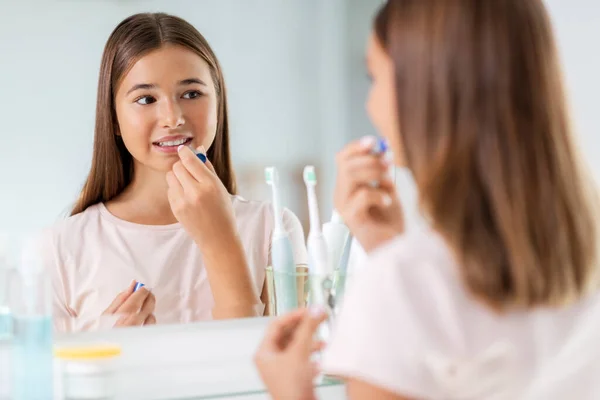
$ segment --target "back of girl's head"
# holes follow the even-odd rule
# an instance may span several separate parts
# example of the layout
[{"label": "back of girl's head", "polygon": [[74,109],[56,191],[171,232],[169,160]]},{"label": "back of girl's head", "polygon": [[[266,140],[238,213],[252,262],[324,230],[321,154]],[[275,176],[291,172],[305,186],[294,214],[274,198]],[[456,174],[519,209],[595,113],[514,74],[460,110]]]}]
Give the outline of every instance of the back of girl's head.
[{"label": "back of girl's head", "polygon": [[582,168],[572,139],[558,58],[549,18],[541,0],[389,0],[376,17],[374,34],[394,63],[398,116],[405,161],[412,172],[420,192],[420,205],[454,252],[465,284],[472,293],[496,309],[563,304],[579,297],[595,285],[597,262],[596,195],[591,182]]},{"label": "back of girl's head", "polygon": [[101,202],[109,201],[122,192],[132,179],[133,169],[133,160],[120,137],[115,108],[115,95],[120,82],[135,63],[143,56],[168,44],[182,46],[200,56],[209,66],[218,99],[217,109],[218,117],[215,139],[207,154],[214,166],[218,176],[230,193],[235,194],[235,179],[230,159],[229,136],[226,90],[220,65],[214,53],[205,38],[189,23],[178,17],[162,13],[145,13],[131,16],[124,20],[114,29],[107,42],[103,53],[100,70],[97,97],[94,145],[91,169],[83,189],[71,214],[74,215],[84,211],[91,205]]}]

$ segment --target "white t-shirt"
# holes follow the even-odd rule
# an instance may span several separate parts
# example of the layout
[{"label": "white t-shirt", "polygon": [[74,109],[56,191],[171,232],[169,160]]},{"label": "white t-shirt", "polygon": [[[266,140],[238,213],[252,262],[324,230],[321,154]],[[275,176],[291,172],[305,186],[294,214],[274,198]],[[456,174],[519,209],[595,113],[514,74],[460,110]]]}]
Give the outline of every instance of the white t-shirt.
[{"label": "white t-shirt", "polygon": [[[168,225],[141,225],[122,220],[111,214],[101,202],[78,214],[60,222],[42,235],[42,247],[43,261],[52,278],[55,326],[58,330],[85,329],[86,324],[93,324],[119,293],[134,280],[144,283],[147,288],[151,289],[156,298],[155,315],[158,323],[181,323],[211,319],[214,302],[199,248],[179,223]],[[262,292],[265,279],[265,267],[270,266],[270,251],[271,237],[274,227],[272,206],[269,202],[248,201],[239,196],[231,196],[238,229],[247,258],[252,278],[258,294]],[[306,264],[307,260],[303,229],[297,217],[286,208],[283,212],[284,228],[289,235],[296,264]],[[79,321],[78,323],[61,323],[61,319]]]},{"label": "white t-shirt", "polygon": [[344,300],[344,304],[322,364],[324,372],[334,375],[355,378],[398,394],[419,399],[468,400],[477,399],[580,400],[600,398],[600,296],[596,294],[563,309],[544,309],[496,314],[474,299],[467,291],[461,280],[449,249],[439,235],[424,227],[407,232],[374,251],[368,258],[364,267],[357,270]]}]

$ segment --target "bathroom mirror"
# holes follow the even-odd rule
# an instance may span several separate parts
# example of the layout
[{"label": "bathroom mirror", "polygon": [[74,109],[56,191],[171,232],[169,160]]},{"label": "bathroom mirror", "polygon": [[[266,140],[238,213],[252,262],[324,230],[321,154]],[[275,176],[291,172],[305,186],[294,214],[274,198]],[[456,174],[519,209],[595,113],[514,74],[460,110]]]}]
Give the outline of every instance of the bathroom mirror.
[{"label": "bathroom mirror", "polygon": [[[0,85],[3,94],[0,106],[3,145],[1,150],[2,192],[0,199],[0,233],[9,237],[9,253],[17,253],[18,243],[67,217],[79,195],[91,165],[98,76],[103,48],[112,30],[126,17],[141,12],[163,12],[182,17],[202,33],[214,51],[222,67],[228,96],[231,156],[237,179],[239,195],[249,200],[270,201],[271,191],[265,180],[264,167],[275,166],[279,169],[282,204],[296,214],[306,235],[308,231],[308,210],[302,172],[305,165],[315,165],[320,212],[323,221],[331,215],[335,172],[334,155],[347,141],[373,132],[363,107],[368,85],[363,56],[372,16],[382,0],[300,0],[278,1],[250,0],[155,1],[113,0],[97,1],[49,0],[44,2],[22,1],[5,6],[0,16]],[[86,285],[88,303],[100,301],[97,293],[108,281],[93,281],[83,273],[70,282],[76,292],[78,285]],[[71,329],[101,329],[114,325],[115,315],[94,315]],[[158,320],[163,323],[194,322],[196,317]],[[73,260],[63,260],[63,267],[79,271]]]},{"label": "bathroom mirror", "polygon": [[[269,201],[271,193],[264,176],[264,167],[275,166],[279,169],[282,205],[295,212],[306,235],[309,227],[305,187],[302,178],[303,166],[310,164],[316,167],[320,213],[323,221],[330,216],[335,172],[334,155],[348,141],[374,132],[363,106],[368,87],[364,62],[364,48],[374,11],[383,0],[292,0],[282,1],[250,0],[159,0],[108,0],[100,1],[48,0],[11,2],[0,12],[0,116],[2,121],[0,221],[0,268],[4,268],[4,256],[17,261],[21,240],[66,218],[78,197],[91,164],[97,86],[102,51],[111,31],[126,17],[141,12],[164,12],[184,18],[205,36],[222,66],[228,96],[231,158],[237,178],[239,194],[248,200]],[[580,7],[573,7],[560,0],[547,0],[565,65],[567,82],[583,150],[596,176],[599,170],[597,152],[595,97],[600,88],[594,74],[600,66],[599,59],[586,45],[596,13],[587,0],[579,0]],[[112,329],[116,315],[93,315],[75,325],[83,328]],[[415,199],[414,189],[404,173],[397,180],[399,193]],[[79,285],[107,285],[83,274],[72,284],[76,290]],[[6,303],[5,280],[0,287],[0,312]],[[158,320],[167,324],[196,320],[191,317]],[[194,313],[189,309],[181,309],[179,314]],[[88,302],[96,301],[92,289]]]}]

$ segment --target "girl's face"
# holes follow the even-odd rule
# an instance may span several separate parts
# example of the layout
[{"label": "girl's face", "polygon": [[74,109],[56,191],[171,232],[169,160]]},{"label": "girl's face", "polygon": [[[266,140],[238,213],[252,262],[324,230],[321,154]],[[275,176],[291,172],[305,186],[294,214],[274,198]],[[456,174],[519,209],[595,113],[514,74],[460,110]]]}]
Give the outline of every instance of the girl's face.
[{"label": "girl's face", "polygon": [[380,135],[386,139],[394,155],[394,163],[398,166],[404,166],[403,150],[400,135],[400,131],[397,102],[396,98],[395,75],[394,64],[381,45],[374,34],[371,34],[368,44],[366,56],[367,66],[371,80],[371,84],[366,106],[367,112],[374,126]]},{"label": "girl's face", "polygon": [[181,145],[191,145],[195,148],[201,145],[208,149],[215,138],[217,123],[217,97],[209,66],[202,58],[195,53],[183,47],[175,45],[166,45],[140,58],[122,79],[115,96],[115,105],[120,134],[126,147],[132,156],[136,169],[142,166],[155,171],[168,172],[178,159],[177,148]]}]

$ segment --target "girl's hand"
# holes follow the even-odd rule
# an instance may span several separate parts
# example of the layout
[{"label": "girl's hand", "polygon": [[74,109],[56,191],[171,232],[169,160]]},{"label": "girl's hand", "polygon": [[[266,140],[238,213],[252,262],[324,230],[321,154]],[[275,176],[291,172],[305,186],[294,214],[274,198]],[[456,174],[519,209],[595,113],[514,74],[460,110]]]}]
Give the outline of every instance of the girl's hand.
[{"label": "girl's hand", "polygon": [[328,317],[322,309],[312,309],[300,308],[274,320],[269,327],[265,336],[255,356],[255,363],[262,379],[274,400],[315,400],[313,380],[318,374],[318,368],[310,359],[313,352],[321,350],[324,346],[322,342],[314,341],[313,337],[318,327]]},{"label": "girl's hand", "polygon": [[394,184],[388,176],[389,164],[382,155],[371,154],[371,150],[376,142],[376,137],[368,136],[346,146],[336,157],[337,171],[336,186],[334,196],[335,207],[354,236],[368,253],[372,250],[392,238],[403,232],[404,228],[403,216],[400,202],[396,194]]},{"label": "girl's hand", "polygon": [[[167,175],[169,202],[174,215],[197,244],[201,252],[215,303],[213,310],[213,318],[220,319],[256,316],[260,307],[260,299],[249,270],[244,249],[236,226],[234,212],[230,195],[216,174],[209,160],[204,165],[190,149],[182,145],[179,149],[180,161],[174,164],[173,169]],[[199,151],[204,152],[204,148],[200,146]]]},{"label": "girl's hand", "polygon": [[143,287],[138,290],[134,293],[135,281],[133,281],[126,290],[118,294],[109,307],[104,311],[103,315],[116,315],[120,316],[115,326],[136,326],[147,325],[156,323],[156,319],[153,314],[156,302],[155,297],[150,291]]},{"label": "girl's hand", "polygon": [[[200,161],[190,148],[182,145],[179,149],[180,160],[174,164],[172,171],[167,173],[168,197],[171,208],[175,216],[198,245],[203,253],[213,251],[219,251],[227,246],[238,236],[231,199],[226,189],[216,174],[212,165],[208,159],[205,164]],[[199,151],[205,152],[202,146]]]}]

